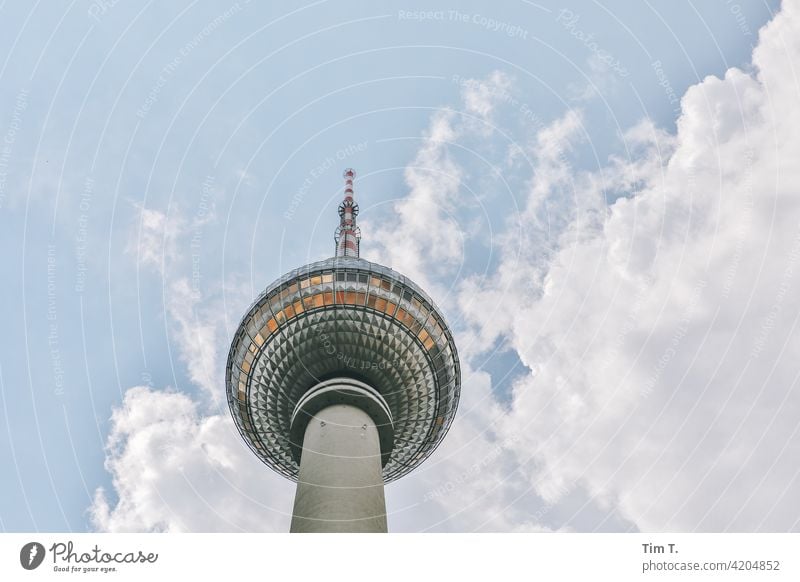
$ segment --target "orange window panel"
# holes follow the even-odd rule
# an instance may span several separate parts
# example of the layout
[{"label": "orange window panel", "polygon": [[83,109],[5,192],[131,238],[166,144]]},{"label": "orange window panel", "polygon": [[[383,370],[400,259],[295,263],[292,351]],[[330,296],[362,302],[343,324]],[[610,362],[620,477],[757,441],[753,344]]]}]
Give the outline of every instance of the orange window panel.
[{"label": "orange window panel", "polygon": [[351,291],[349,291],[345,293],[344,303],[354,305],[352,304],[356,304],[356,293]]},{"label": "orange window panel", "polygon": [[341,304],[345,303],[344,298],[344,292],[342,291],[336,291],[335,294],[335,301],[337,304]]},{"label": "orange window panel", "polygon": [[298,314],[302,313],[304,310],[304,308],[302,303],[300,300],[296,301],[295,301],[293,305],[295,313]]},{"label": "orange window panel", "polygon": [[403,322],[406,326],[410,328],[414,325],[415,321],[414,317],[410,314],[411,313],[406,312],[403,319]]},{"label": "orange window panel", "polygon": [[430,337],[428,337],[423,343],[425,349],[429,351],[433,348],[435,344],[434,340]]},{"label": "orange window panel", "polygon": [[398,308],[396,313],[395,316],[398,320],[402,321],[406,314],[406,311],[402,308]]},{"label": "orange window panel", "polygon": [[385,311],[387,314],[391,315],[394,313],[397,306],[396,304],[390,301],[387,301],[387,305]]},{"label": "orange window panel", "polygon": [[419,333],[417,337],[421,340],[419,341],[425,342],[430,337],[428,333],[425,329],[422,329]]},{"label": "orange window panel", "polygon": [[324,304],[327,305],[332,305],[333,303],[333,293],[331,292],[326,292],[323,294],[324,298]]},{"label": "orange window panel", "polygon": [[274,333],[277,329],[278,328],[278,324],[275,318],[271,318],[267,323],[267,329],[268,329],[270,333]]},{"label": "orange window panel", "polygon": [[322,277],[322,283],[332,283],[333,279],[333,275],[329,273],[327,274],[323,274]]},{"label": "orange window panel", "polygon": [[286,315],[283,310],[276,312],[275,317],[276,321],[280,324],[286,321]]},{"label": "orange window panel", "polygon": [[386,280],[382,280],[381,283],[382,288],[387,291],[389,291],[391,288],[391,282]]},{"label": "orange window panel", "polygon": [[293,309],[292,305],[288,305],[284,310],[287,319],[295,316],[294,307]]},{"label": "orange window panel", "polygon": [[309,287],[311,283],[309,279],[304,279],[300,281],[300,287],[301,289],[305,289]]},{"label": "orange window panel", "polygon": [[250,362],[244,361],[241,366],[242,370],[247,373],[249,373],[251,366]]},{"label": "orange window panel", "polygon": [[254,340],[257,346],[262,346],[264,342],[264,339],[260,332],[255,336]]},{"label": "orange window panel", "polygon": [[322,282],[322,277],[318,275],[316,276],[311,277],[310,281],[311,285],[312,285],[316,286],[321,284]]},{"label": "orange window panel", "polygon": [[370,280],[370,286],[373,287],[379,288],[381,285],[381,279],[377,277],[371,277]]},{"label": "orange window panel", "polygon": [[387,300],[379,297],[377,299],[376,297],[375,308],[379,311],[385,311],[387,304]]},{"label": "orange window panel", "polygon": [[362,292],[357,292],[356,295],[356,304],[359,305],[364,305],[366,300],[366,293]]},{"label": "orange window panel", "polygon": [[314,307],[314,296],[308,296],[303,299],[304,309],[309,309]]},{"label": "orange window panel", "polygon": [[377,297],[373,295],[370,295],[367,300],[367,306],[373,308],[375,308]]},{"label": "orange window panel", "polygon": [[324,301],[323,294],[319,293],[320,294],[315,294],[313,297],[314,307],[321,307],[324,305]]}]

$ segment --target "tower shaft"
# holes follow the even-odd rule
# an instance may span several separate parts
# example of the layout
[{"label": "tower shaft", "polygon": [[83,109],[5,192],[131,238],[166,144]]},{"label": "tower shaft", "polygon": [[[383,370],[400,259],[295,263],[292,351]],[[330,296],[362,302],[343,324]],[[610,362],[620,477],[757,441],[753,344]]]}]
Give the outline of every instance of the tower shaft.
[{"label": "tower shaft", "polygon": [[305,532],[366,532],[383,533],[387,531],[387,524],[382,473],[381,452],[378,430],[372,418],[359,407],[349,404],[334,404],[319,411],[309,421],[305,431],[299,475],[290,531],[294,533]]}]

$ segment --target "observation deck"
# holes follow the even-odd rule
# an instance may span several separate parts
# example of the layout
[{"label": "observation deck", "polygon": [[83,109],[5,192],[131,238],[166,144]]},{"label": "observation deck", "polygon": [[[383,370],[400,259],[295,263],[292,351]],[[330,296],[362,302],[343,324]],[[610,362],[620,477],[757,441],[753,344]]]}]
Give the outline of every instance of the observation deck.
[{"label": "observation deck", "polygon": [[265,464],[291,480],[298,481],[303,431],[293,430],[293,421],[308,392],[329,379],[350,378],[371,387],[388,410],[389,418],[375,418],[381,441],[382,476],[385,483],[402,477],[424,461],[442,440],[454,419],[460,392],[460,364],[451,332],[433,301],[412,281],[389,268],[356,257],[338,256],[293,270],[269,285],[245,314],[233,339],[226,368],[227,400],[236,424],[246,443]]}]

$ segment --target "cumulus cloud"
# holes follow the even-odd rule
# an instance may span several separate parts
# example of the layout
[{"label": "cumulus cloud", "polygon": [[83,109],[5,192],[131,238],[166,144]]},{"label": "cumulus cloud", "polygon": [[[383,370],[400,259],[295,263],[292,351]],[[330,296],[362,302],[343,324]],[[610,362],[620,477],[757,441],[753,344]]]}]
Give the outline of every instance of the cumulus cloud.
[{"label": "cumulus cloud", "polygon": [[[224,303],[215,295],[202,302],[186,278],[181,277],[169,284],[170,296],[167,311],[173,331],[171,336],[191,382],[202,391],[192,396],[169,389],[155,390],[144,387],[132,387],[125,392],[122,405],[114,410],[106,446],[106,469],[112,475],[113,494],[98,488],[90,512],[94,526],[103,531],[279,531],[288,529],[287,511],[291,508],[293,495],[291,484],[265,467],[244,445],[224,404],[224,364],[227,337]],[[244,312],[249,286],[230,284],[225,298],[229,307]]]},{"label": "cumulus cloud", "polygon": [[491,132],[493,111],[504,101],[511,83],[510,76],[496,70],[484,80],[465,79],[461,84],[461,111],[446,108],[434,114],[415,158],[406,168],[404,175],[410,193],[394,204],[393,210],[395,218],[392,223],[374,231],[371,239],[372,249],[365,249],[365,257],[392,266],[429,290],[439,289],[438,275],[450,272],[463,261],[465,240],[468,234],[456,215],[458,205],[464,201],[465,193],[462,189],[465,170],[449,151],[455,142]]},{"label": "cumulus cloud", "polygon": [[[710,77],[689,89],[682,100],[676,136],[669,136],[645,122],[625,134],[631,153],[596,172],[577,172],[564,198],[565,177],[545,163],[545,180],[533,179],[522,221],[527,243],[538,237],[550,244],[550,253],[521,252],[514,236],[498,243],[503,257],[495,277],[465,282],[461,304],[477,338],[506,337],[531,373],[515,382],[510,413],[502,425],[504,438],[515,438],[517,455],[537,461],[525,478],[547,502],[556,502],[575,486],[587,490],[590,503],[618,511],[640,529],[726,531],[797,530],[800,513],[796,460],[800,450],[796,419],[800,396],[794,355],[800,348],[796,327],[800,307],[797,274],[800,251],[800,199],[797,192],[800,143],[795,65],[800,61],[800,6],[789,2],[762,32],[753,56],[753,73],[731,68],[722,79]],[[556,144],[571,136],[569,115],[548,129]],[[514,318],[486,315],[485,306],[500,303],[513,307]],[[554,195],[566,207],[551,213],[543,207]],[[535,149],[548,157],[541,131]],[[543,227],[541,215],[551,218]]]},{"label": "cumulus cloud", "polygon": [[204,391],[204,397],[215,405],[219,405],[224,399],[224,372],[232,314],[234,320],[247,309],[253,298],[251,285],[231,276],[224,286],[217,287],[204,294],[199,292],[192,280],[181,276],[167,283],[169,290],[167,301],[167,310],[172,331],[172,340],[178,348],[178,354],[192,383]]},{"label": "cumulus cloud", "polygon": [[448,153],[448,146],[459,134],[457,115],[453,110],[444,110],[434,115],[422,146],[412,164],[405,169],[405,180],[410,190],[409,195],[394,205],[393,210],[397,217],[396,225],[387,229],[371,229],[375,246],[371,249],[365,249],[365,257],[388,265],[403,272],[422,285],[431,283],[428,266],[432,264],[438,265],[436,270],[441,270],[442,266],[450,266],[462,256],[464,232],[451,213],[459,191],[463,170]]},{"label": "cumulus cloud", "polygon": [[[527,529],[543,529],[531,514],[543,505],[534,491],[523,492],[519,481],[514,474],[518,464],[513,455],[516,443],[516,437],[506,438],[501,435],[496,424],[502,422],[504,413],[493,397],[490,374],[472,369],[467,363],[463,370],[462,396],[457,419],[434,456],[410,475],[390,486],[387,495],[389,517],[392,531],[513,531],[525,524]],[[520,503],[530,510],[528,515],[499,510],[512,504],[521,493]]]},{"label": "cumulus cloud", "polygon": [[129,251],[136,257],[139,266],[158,275],[165,288],[165,311],[172,344],[189,380],[200,391],[192,395],[167,388],[159,390],[138,386],[126,390],[121,406],[113,411],[106,447],[106,468],[112,477],[113,492],[97,489],[90,511],[93,524],[101,531],[263,531],[287,529],[292,499],[292,486],[266,468],[243,444],[224,405],[224,367],[229,330],[228,313],[243,313],[253,296],[251,287],[232,277],[223,284],[202,286],[194,268],[192,278],[185,276],[181,246],[212,218],[210,213],[191,221],[155,210],[141,209],[141,220]]},{"label": "cumulus cloud", "polygon": [[[172,341],[192,383],[205,391],[204,396],[217,405],[222,401],[222,371],[227,353],[225,343],[228,333],[228,313],[242,313],[253,297],[251,286],[233,276],[222,284],[204,284],[197,249],[192,246],[204,227],[215,220],[214,208],[203,206],[204,211],[189,219],[177,212],[167,213],[138,206],[140,220],[131,234],[127,252],[134,257],[139,268],[159,275],[165,289],[165,308]],[[189,257],[181,249],[192,249],[191,268],[185,268]],[[189,270],[192,276],[184,275]]]},{"label": "cumulus cloud", "polygon": [[293,492],[289,483],[266,469],[244,445],[227,416],[219,415],[204,416],[190,397],[179,392],[159,391],[139,386],[127,390],[122,405],[113,412],[106,467],[112,476],[116,503],[110,500],[108,493],[101,489],[96,491],[91,513],[94,524],[100,530],[118,532],[162,531],[256,531],[287,530]]}]

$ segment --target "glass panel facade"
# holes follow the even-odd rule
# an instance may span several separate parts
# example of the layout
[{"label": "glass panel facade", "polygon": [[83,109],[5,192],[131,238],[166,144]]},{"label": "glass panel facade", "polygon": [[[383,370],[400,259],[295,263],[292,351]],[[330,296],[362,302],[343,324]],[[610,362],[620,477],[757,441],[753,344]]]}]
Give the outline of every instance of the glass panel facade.
[{"label": "glass panel facade", "polygon": [[[460,387],[460,370],[451,334],[429,298],[415,284],[387,268],[359,259],[329,259],[292,271],[268,287],[250,309],[234,339],[226,372],[229,401],[236,425],[252,449],[269,466],[293,480],[297,476],[297,461],[293,458],[285,431],[286,421],[302,391],[318,374],[328,375],[345,361],[353,370],[367,376],[386,397],[394,416],[396,445],[383,471],[387,483],[405,474],[430,454],[447,430],[455,414]],[[407,339],[401,342],[385,342],[386,333]]]}]

